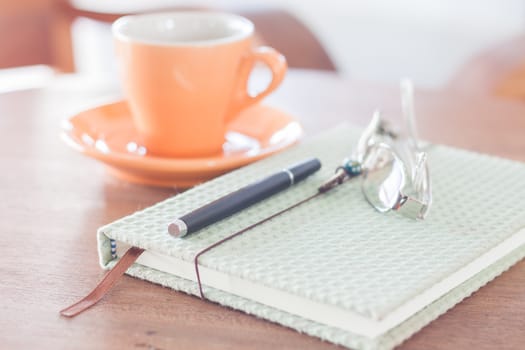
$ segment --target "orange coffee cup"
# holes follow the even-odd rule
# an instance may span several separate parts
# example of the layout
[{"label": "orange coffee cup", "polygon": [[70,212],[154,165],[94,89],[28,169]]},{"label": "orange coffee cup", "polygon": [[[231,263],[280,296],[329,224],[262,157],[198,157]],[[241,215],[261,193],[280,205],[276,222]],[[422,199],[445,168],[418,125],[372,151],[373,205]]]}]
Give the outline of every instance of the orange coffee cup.
[{"label": "orange coffee cup", "polygon": [[[149,154],[170,157],[195,157],[212,155],[222,151],[227,125],[245,108],[257,102],[270,93],[281,83],[286,71],[286,62],[284,57],[272,48],[266,47],[252,48],[254,26],[250,21],[237,15],[213,12],[173,12],[126,16],[117,20],[112,27],[117,49],[117,56],[121,64],[123,87],[137,130]],[[247,91],[248,79],[256,62],[264,62],[272,72],[272,80],[265,90],[255,96],[250,96]]]}]

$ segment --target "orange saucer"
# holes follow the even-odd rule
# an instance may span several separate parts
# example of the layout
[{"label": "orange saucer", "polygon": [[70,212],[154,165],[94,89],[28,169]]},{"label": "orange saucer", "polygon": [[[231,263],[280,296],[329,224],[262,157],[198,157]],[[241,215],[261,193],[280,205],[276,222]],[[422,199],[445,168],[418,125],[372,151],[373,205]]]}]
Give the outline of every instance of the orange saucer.
[{"label": "orange saucer", "polygon": [[225,136],[226,141],[221,152],[215,156],[196,158],[169,158],[150,155],[145,147],[140,144],[140,139],[134,127],[126,101],[120,101],[84,111],[64,121],[62,137],[68,145],[90,157],[97,159],[108,165],[111,171],[117,176],[131,182],[150,185],[172,187],[189,187],[205,181],[236,168],[265,157],[282,150],[297,142],[302,134],[302,128],[294,118],[279,110],[268,106],[256,105],[244,110],[239,117],[231,123]]}]

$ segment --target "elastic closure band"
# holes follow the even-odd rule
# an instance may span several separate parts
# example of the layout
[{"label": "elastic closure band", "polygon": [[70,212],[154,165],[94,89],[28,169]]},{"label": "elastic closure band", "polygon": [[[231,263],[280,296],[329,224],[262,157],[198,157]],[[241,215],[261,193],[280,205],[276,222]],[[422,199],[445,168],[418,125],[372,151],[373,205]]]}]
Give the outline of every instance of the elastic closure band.
[{"label": "elastic closure band", "polygon": [[298,206],[322,194],[321,192],[316,192],[315,194],[300,201],[274,214],[259,221],[236,232],[220,240],[205,248],[197,253],[194,259],[194,264],[196,275],[200,296],[202,299],[206,299],[203,292],[203,289],[199,271],[199,267],[198,260],[203,254],[224,243],[250,230],[255,227],[268,221]]},{"label": "elastic closure band", "polygon": [[[100,301],[144,251],[144,249],[136,247],[131,247],[122,257],[111,270],[107,272],[103,278],[93,290],[86,296],[74,304],[60,311],[61,315],[67,317],[73,317],[83,312]],[[199,259],[202,255],[216,247],[250,230],[255,227],[268,221],[306,202],[322,194],[322,192],[316,192],[316,193],[276,213],[257,222],[234,233],[216,242],[197,253],[194,259],[194,263],[199,292],[201,298],[206,299],[204,293],[199,271]],[[111,246],[112,254],[116,253],[116,243],[111,242]]]}]

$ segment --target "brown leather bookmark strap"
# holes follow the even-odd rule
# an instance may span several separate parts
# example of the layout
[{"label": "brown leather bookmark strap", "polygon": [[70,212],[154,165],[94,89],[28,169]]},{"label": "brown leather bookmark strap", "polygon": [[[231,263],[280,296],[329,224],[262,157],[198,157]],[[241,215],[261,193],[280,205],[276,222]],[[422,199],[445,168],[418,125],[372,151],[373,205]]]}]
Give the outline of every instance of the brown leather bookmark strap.
[{"label": "brown leather bookmark strap", "polygon": [[102,280],[94,289],[94,290],[85,297],[76,303],[60,311],[60,315],[68,317],[73,317],[77,315],[95,304],[102,299],[105,295],[144,251],[144,249],[133,247],[128,250],[110,271],[108,271]]}]

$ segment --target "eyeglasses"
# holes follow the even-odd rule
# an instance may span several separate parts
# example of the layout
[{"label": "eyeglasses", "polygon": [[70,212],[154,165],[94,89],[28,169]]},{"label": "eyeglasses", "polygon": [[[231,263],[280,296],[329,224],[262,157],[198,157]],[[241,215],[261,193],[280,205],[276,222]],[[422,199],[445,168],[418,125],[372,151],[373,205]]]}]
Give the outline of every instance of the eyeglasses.
[{"label": "eyeglasses", "polygon": [[412,83],[408,80],[403,80],[401,86],[402,108],[406,126],[406,136],[402,136],[394,130],[386,121],[382,119],[379,112],[374,113],[371,121],[361,135],[351,158],[344,161],[334,177],[325,186],[333,186],[347,179],[358,176],[362,177],[361,186],[365,199],[379,212],[397,211],[406,216],[415,219],[424,219],[427,215],[432,202],[431,185],[426,153],[421,151],[416,133]]},{"label": "eyeglasses", "polygon": [[390,210],[395,210],[408,217],[416,219],[425,219],[432,201],[430,183],[426,154],[425,152],[414,153],[411,161],[403,160],[396,149],[390,145],[385,143],[372,144],[362,164],[362,192],[369,203],[380,212],[386,212]]}]

